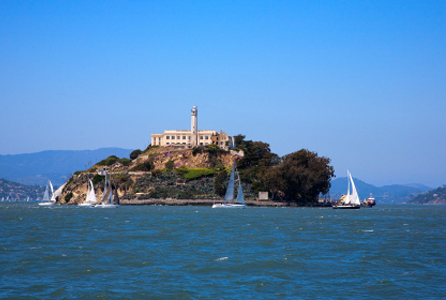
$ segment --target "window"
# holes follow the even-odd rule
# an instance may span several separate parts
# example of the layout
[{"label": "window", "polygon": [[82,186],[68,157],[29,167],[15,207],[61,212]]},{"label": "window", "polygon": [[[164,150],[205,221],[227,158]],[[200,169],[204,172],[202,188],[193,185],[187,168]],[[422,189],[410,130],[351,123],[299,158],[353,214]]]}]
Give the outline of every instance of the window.
[{"label": "window", "polygon": [[183,136],[183,140],[186,139],[186,136]]},{"label": "window", "polygon": [[171,143],[168,142],[165,144],[169,145]]},{"label": "window", "polygon": [[201,141],[203,138],[203,136],[200,136]]},{"label": "window", "polygon": [[190,141],[191,137],[191,136],[188,137]]},{"label": "window", "polygon": [[180,136],[177,136],[178,141],[180,138]]},{"label": "window", "polygon": [[210,138],[207,136],[204,138],[207,140]]},{"label": "window", "polygon": [[175,139],[175,136],[172,136],[172,139]]},{"label": "window", "polygon": [[170,139],[170,136],[166,136],[166,139]]},{"label": "window", "polygon": [[203,143],[201,141],[200,145],[203,146]]}]

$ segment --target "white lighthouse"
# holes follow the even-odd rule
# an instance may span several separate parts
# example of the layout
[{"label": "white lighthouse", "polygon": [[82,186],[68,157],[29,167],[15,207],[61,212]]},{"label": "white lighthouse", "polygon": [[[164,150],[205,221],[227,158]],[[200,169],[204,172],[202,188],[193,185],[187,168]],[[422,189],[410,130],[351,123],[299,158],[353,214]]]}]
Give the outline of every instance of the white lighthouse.
[{"label": "white lighthouse", "polygon": [[198,140],[197,119],[198,111],[197,106],[193,106],[193,107],[191,111],[191,146],[194,147],[198,145]]}]

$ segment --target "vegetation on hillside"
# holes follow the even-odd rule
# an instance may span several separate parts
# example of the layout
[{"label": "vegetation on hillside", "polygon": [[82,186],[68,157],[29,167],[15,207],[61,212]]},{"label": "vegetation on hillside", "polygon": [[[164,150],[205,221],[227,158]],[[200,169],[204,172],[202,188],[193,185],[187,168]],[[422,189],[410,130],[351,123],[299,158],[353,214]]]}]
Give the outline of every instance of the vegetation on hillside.
[{"label": "vegetation on hillside", "polygon": [[31,186],[18,183],[4,179],[0,179],[0,199],[10,197],[10,199],[18,199],[22,200],[28,197],[34,200],[43,196],[44,191],[45,187],[40,186],[36,185]]},{"label": "vegetation on hillside", "polygon": [[420,194],[413,198],[408,201],[408,203],[415,204],[446,204],[446,185],[442,185],[444,186],[439,187],[436,189]]},{"label": "vegetation on hillside", "polygon": [[[245,136],[239,134],[235,139],[236,151],[243,150],[243,157],[234,155],[216,145],[209,145],[188,150],[175,151],[169,147],[149,146],[143,151],[136,149],[130,155],[130,159],[111,156],[101,161],[87,171],[75,174],[78,184],[86,184],[86,177],[91,178],[100,190],[103,186],[104,177],[94,173],[103,165],[113,170],[109,173],[114,184],[119,190],[124,199],[170,198],[175,199],[220,199],[224,196],[227,186],[231,169],[230,164],[235,161],[242,183],[245,198],[254,200],[260,191],[267,191],[273,200],[292,202],[315,202],[319,194],[325,194],[329,191],[331,178],[334,177],[334,169],[329,164],[331,159],[320,157],[315,153],[305,149],[280,157],[271,151],[269,144],[259,141],[245,140]],[[74,193],[76,182],[72,179],[66,189],[66,193],[73,193],[64,200],[78,201],[74,198],[85,192]]]},{"label": "vegetation on hillside", "polygon": [[331,159],[324,157],[320,157],[315,153],[305,149],[280,157],[276,154],[271,152],[269,144],[261,142],[245,141],[243,135],[238,135],[235,140],[237,148],[243,150],[245,154],[243,158],[237,161],[237,166],[240,171],[242,180],[252,183],[253,192],[266,191],[270,193],[272,199],[296,202],[315,202],[319,194],[327,194],[331,186],[330,182],[332,177],[334,177],[334,168],[329,165]]}]

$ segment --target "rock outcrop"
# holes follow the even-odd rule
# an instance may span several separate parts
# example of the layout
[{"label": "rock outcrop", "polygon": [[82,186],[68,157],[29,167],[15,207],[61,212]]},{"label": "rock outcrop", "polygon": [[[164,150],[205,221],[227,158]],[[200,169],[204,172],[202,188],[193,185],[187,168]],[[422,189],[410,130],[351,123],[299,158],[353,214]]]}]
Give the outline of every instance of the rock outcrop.
[{"label": "rock outcrop", "polygon": [[[106,171],[120,199],[147,199],[153,196],[160,198],[167,195],[175,198],[204,197],[209,199],[216,198],[213,189],[213,179],[219,170],[230,168],[240,153],[232,153],[215,147],[175,150],[171,147],[150,147],[133,160],[110,158],[98,163],[88,170],[81,172],[76,172],[65,185],[58,199],[58,204],[78,204],[85,201],[87,193],[87,183],[89,178],[94,182],[96,197],[101,202],[104,185],[104,171]],[[202,171],[203,176],[199,174],[195,180],[187,180],[181,175],[189,170]],[[172,170],[166,170],[170,166]],[[182,170],[182,173],[174,170]]]}]

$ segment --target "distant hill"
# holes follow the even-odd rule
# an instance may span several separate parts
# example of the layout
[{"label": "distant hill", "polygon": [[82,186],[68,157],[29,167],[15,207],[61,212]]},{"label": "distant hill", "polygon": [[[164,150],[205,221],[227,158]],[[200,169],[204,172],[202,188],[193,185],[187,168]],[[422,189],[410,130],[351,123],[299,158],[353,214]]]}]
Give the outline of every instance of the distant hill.
[{"label": "distant hill", "polygon": [[438,205],[446,205],[446,185],[443,185],[443,186],[425,193],[420,194],[413,198],[408,201],[408,203],[413,204],[417,204]]},{"label": "distant hill", "polygon": [[92,162],[90,166],[103,159],[111,155],[115,155],[119,157],[128,157],[132,150],[119,148],[103,148],[95,150],[53,150],[27,154],[5,155],[0,155],[0,177],[20,183],[30,185],[45,185],[47,180],[50,179],[54,185],[61,185],[71,176],[73,172],[86,169],[86,164]]},{"label": "distant hill", "polygon": [[10,201],[14,201],[16,199],[23,201],[29,196],[31,200],[35,200],[41,198],[44,192],[44,187],[37,185],[31,186],[18,183],[14,182],[4,179],[0,178],[0,199],[6,199],[9,197]]},{"label": "distant hill", "polygon": [[[358,179],[354,178],[355,185],[361,200],[370,196],[371,192],[376,200],[377,204],[381,203],[386,204],[396,204],[405,203],[417,195],[432,189],[432,188],[419,184],[397,184],[378,187],[364,182]],[[332,181],[332,186],[330,190],[330,194],[332,198],[338,198],[347,192],[347,177],[337,178]]]}]

